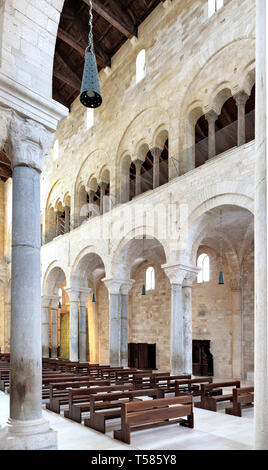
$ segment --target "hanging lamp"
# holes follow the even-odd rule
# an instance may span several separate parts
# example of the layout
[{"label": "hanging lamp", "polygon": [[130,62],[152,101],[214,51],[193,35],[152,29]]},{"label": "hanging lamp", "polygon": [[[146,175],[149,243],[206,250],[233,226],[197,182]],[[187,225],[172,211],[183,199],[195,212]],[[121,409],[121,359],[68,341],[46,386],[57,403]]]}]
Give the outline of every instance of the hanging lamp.
[{"label": "hanging lamp", "polygon": [[222,230],[222,210],[220,210],[220,269],[219,280],[218,284],[220,285],[224,285],[223,265],[223,247]]},{"label": "hanging lamp", "polygon": [[93,23],[92,4],[92,0],[89,0],[89,30],[88,45],[85,51],[85,61],[82,82],[80,94],[80,101],[85,107],[90,108],[95,108],[99,107],[102,103],[102,99],[99,80],[96,59],[94,51],[93,36]]},{"label": "hanging lamp", "polygon": [[93,291],[92,299],[92,303],[96,303],[96,299],[95,294]]}]

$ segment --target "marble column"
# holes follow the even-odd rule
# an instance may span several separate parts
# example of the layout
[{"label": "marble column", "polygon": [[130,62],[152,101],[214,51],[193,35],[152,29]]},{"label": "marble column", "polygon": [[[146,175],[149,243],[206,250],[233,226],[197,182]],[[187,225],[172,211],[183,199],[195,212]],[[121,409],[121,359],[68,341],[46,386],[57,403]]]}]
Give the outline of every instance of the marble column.
[{"label": "marble column", "polygon": [[268,315],[267,308],[268,304],[267,293],[267,138],[266,134],[267,116],[267,79],[266,75],[267,63],[267,52],[266,48],[267,34],[267,4],[266,0],[257,0],[256,5],[257,10],[256,17],[256,116],[255,139],[255,354],[254,389],[255,393],[254,416],[255,450],[268,450],[268,330]]},{"label": "marble column", "polygon": [[50,297],[46,296],[43,296],[42,299],[42,357],[47,358],[49,358],[49,313]]},{"label": "marble column", "polygon": [[29,119],[21,118],[13,112],[9,130],[9,154],[11,158],[13,171],[12,240],[11,307],[11,349],[10,372],[10,416],[8,422],[8,427],[2,430],[0,440],[0,449],[30,449],[55,448],[57,440],[54,432],[50,430],[48,421],[42,417],[42,389],[41,385],[42,369],[41,316],[41,283],[40,260],[40,174],[42,170],[43,157],[48,153],[50,144],[52,140],[52,134],[41,125]]},{"label": "marble column", "polygon": [[128,367],[128,296],[129,292],[133,285],[135,281],[133,280],[129,280],[122,285],[120,291],[120,366]]},{"label": "marble column", "polygon": [[161,148],[157,147],[154,148],[150,150],[153,157],[153,189],[159,187],[160,175],[160,157],[162,153],[163,150]]},{"label": "marble column", "polygon": [[183,283],[182,291],[183,305],[183,323],[184,345],[184,372],[187,374],[192,374],[192,283],[196,278],[198,273],[198,269],[192,272],[187,273]]},{"label": "marble column", "polygon": [[56,211],[56,237],[60,236],[61,232],[61,222],[60,217],[61,219],[61,213],[60,211]]},{"label": "marble column", "polygon": [[107,184],[103,182],[101,182],[100,185],[100,213],[101,215],[105,213],[105,201],[104,203],[105,195],[105,191],[107,187]]},{"label": "marble column", "polygon": [[70,302],[69,326],[69,360],[73,362],[77,362],[79,358],[78,359],[79,350],[78,343],[79,339],[78,334],[78,308],[80,292],[78,290],[71,288],[65,290],[69,296]]},{"label": "marble column", "polygon": [[119,296],[120,288],[122,284],[122,280],[107,279],[103,279],[109,293],[109,358],[110,366],[115,367],[119,366],[120,361],[119,344]]},{"label": "marble column", "polygon": [[87,360],[87,341],[88,337],[87,332],[87,311],[86,302],[91,291],[91,289],[86,289],[86,288],[80,293],[79,312],[79,361],[82,362],[86,362]]},{"label": "marble column", "polygon": [[67,206],[66,205],[64,209],[65,211],[65,233],[71,232],[70,231],[70,208]]},{"label": "marble column", "polygon": [[57,315],[59,303],[59,298],[60,297],[56,296],[51,299],[50,307],[51,313],[51,358],[57,358]]},{"label": "marble column", "polygon": [[230,279],[230,284],[232,299],[232,367],[233,379],[237,379],[239,380],[243,378],[242,359],[242,295],[241,282],[240,275],[237,276]]},{"label": "marble column", "polygon": [[218,118],[218,116],[216,112],[212,110],[210,112],[206,114],[206,118],[208,122],[208,159],[209,159],[213,158],[216,154],[216,140],[215,127],[215,123]]},{"label": "marble column", "polygon": [[135,165],[136,169],[135,192],[135,196],[137,196],[141,194],[141,168],[143,164],[143,161],[137,159],[133,162]]},{"label": "marble column", "polygon": [[235,101],[238,109],[238,119],[237,140],[237,145],[239,146],[244,145],[246,141],[245,124],[245,109],[246,103],[249,97],[247,93],[243,91],[240,91],[239,93],[234,96]]}]

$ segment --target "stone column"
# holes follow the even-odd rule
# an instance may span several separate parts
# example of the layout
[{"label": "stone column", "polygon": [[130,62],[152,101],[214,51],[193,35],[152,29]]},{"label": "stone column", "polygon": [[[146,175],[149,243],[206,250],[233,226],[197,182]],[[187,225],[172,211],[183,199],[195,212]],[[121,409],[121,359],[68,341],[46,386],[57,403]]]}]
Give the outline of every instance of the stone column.
[{"label": "stone column", "polygon": [[101,182],[100,185],[100,213],[101,215],[105,213],[104,201],[106,186],[107,188],[107,184],[103,182]]},{"label": "stone column", "polygon": [[241,287],[240,274],[239,276],[231,278],[230,282],[230,286],[232,295],[232,364],[233,378],[239,380],[243,378],[242,359],[242,292]]},{"label": "stone column", "polygon": [[267,62],[266,38],[267,36],[267,4],[266,0],[258,0],[256,3],[257,12],[256,21],[256,99],[255,158],[255,363],[254,380],[255,402],[254,406],[255,446],[255,450],[268,450],[268,444],[268,335],[268,315],[267,308],[268,304],[267,293],[267,141],[266,131],[267,119],[267,80],[266,76]]},{"label": "stone column", "polygon": [[153,157],[153,189],[159,187],[160,174],[159,170],[160,158],[161,155],[163,150],[160,148],[158,147],[154,147],[156,148],[151,149],[151,153]]},{"label": "stone column", "polygon": [[210,112],[206,114],[206,118],[208,122],[208,159],[213,158],[216,154],[216,142],[215,127],[215,123],[218,118],[218,116],[216,112],[212,110]]},{"label": "stone column", "polygon": [[184,357],[185,361],[184,366],[184,372],[187,374],[192,374],[192,284],[198,274],[198,270],[191,272],[187,273],[183,283],[182,291],[183,305],[183,322],[184,344]]},{"label": "stone column", "polygon": [[69,360],[73,362],[78,362],[78,354],[79,350],[78,345],[78,308],[80,291],[70,288],[65,290],[69,296],[70,302],[69,328]]},{"label": "stone column", "polygon": [[42,299],[42,357],[47,358],[49,358],[49,307],[51,299],[47,296],[43,296]]},{"label": "stone column", "polygon": [[122,284],[122,280],[107,279],[103,279],[103,280],[109,292],[109,346],[110,366],[113,367],[119,366],[120,359],[119,356],[119,322],[118,324],[119,316],[119,296],[120,288]]},{"label": "stone column", "polygon": [[133,163],[135,164],[136,170],[136,181],[135,194],[137,197],[140,193],[141,195],[141,168],[143,164],[143,161],[136,159]]},{"label": "stone column", "polygon": [[129,292],[133,285],[135,281],[133,280],[129,280],[122,285],[120,291],[120,366],[128,367],[128,296]]},{"label": "stone column", "polygon": [[87,360],[87,337],[88,339],[87,330],[87,313],[86,302],[89,295],[90,295],[91,289],[86,289],[86,288],[82,290],[80,296],[79,309],[79,361],[82,362],[86,362]]},{"label": "stone column", "polygon": [[50,307],[51,313],[51,358],[57,358],[57,315],[59,303],[59,298],[60,297],[56,296],[51,299]]},{"label": "stone column", "polygon": [[12,241],[12,272],[11,295],[11,350],[10,373],[10,416],[8,422],[8,428],[3,430],[0,440],[0,449],[31,449],[56,448],[56,434],[49,429],[49,423],[42,417],[42,395],[41,382],[42,370],[41,319],[41,283],[40,260],[40,174],[42,170],[43,158],[48,152],[52,136],[43,126],[29,119],[20,118],[14,111],[9,129],[9,153],[12,161],[13,173]]},{"label": "stone column", "polygon": [[56,211],[56,237],[60,236],[61,232],[61,226],[60,221],[61,213],[60,211]]},{"label": "stone column", "polygon": [[64,209],[65,211],[65,233],[71,232],[70,231],[70,208],[67,206],[66,205]]},{"label": "stone column", "polygon": [[234,97],[238,110],[238,119],[237,140],[237,145],[239,146],[244,145],[246,141],[245,126],[245,106],[247,101],[249,97],[247,93],[243,91],[242,91],[235,95]]}]

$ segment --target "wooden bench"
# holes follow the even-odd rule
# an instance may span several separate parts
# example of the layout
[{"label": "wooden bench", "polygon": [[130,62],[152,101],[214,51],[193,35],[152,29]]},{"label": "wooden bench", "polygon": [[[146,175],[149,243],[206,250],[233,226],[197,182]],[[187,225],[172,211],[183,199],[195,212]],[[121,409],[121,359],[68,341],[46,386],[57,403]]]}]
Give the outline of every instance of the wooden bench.
[{"label": "wooden bench", "polygon": [[240,388],[240,381],[232,381],[228,382],[223,382],[208,384],[201,384],[201,398],[200,402],[196,402],[194,406],[212,411],[217,411],[217,404],[220,402],[231,401],[232,403],[233,398],[233,394],[226,394],[214,395],[215,390],[222,390],[222,388],[231,387]]},{"label": "wooden bench", "polygon": [[82,414],[90,411],[90,399],[91,395],[98,393],[124,392],[133,390],[133,384],[126,384],[122,385],[113,385],[93,387],[86,389],[77,391],[78,393],[74,390],[69,390],[69,409],[64,411],[64,416],[81,424]]},{"label": "wooden bench", "polygon": [[191,379],[191,375],[181,375],[171,376],[159,375],[153,374],[153,387],[161,388],[164,392],[165,393],[170,393],[175,392],[175,381],[178,380],[186,380]]},{"label": "wooden bench", "polygon": [[134,388],[137,389],[150,388],[154,388],[155,386],[155,378],[160,377],[166,377],[171,376],[169,372],[148,373],[148,372],[139,372],[133,374],[133,380]]},{"label": "wooden bench", "polygon": [[246,408],[253,407],[254,405],[254,388],[252,385],[251,387],[235,388],[233,390],[233,396],[232,407],[230,408],[226,408],[224,413],[240,417],[242,416],[242,408]]},{"label": "wooden bench", "polygon": [[[192,396],[187,396],[175,397],[141,401],[137,402],[132,402],[121,404],[121,429],[114,431],[114,438],[130,444],[130,435],[131,431],[136,431],[161,426],[169,425],[178,423],[183,426],[194,427],[193,400]],[[182,419],[182,417],[187,417],[186,419]]]},{"label": "wooden bench", "polygon": [[114,393],[98,394],[92,394],[90,398],[90,418],[86,418],[84,421],[85,426],[90,427],[100,432],[105,433],[105,426],[106,420],[113,419],[121,417],[121,404],[132,400],[137,401],[139,397],[144,396],[153,398],[151,399],[156,399],[163,398],[163,391],[159,389],[144,389],[142,390],[135,390],[123,392]]},{"label": "wooden bench", "polygon": [[69,403],[69,390],[78,389],[83,392],[93,387],[109,385],[110,382],[108,380],[104,380],[98,379],[99,380],[82,381],[74,382],[58,383],[60,384],[55,383],[51,383],[50,386],[49,401],[46,405],[46,408],[54,412],[59,414],[61,406]]},{"label": "wooden bench", "polygon": [[[187,394],[190,394],[194,396],[198,396],[201,395],[201,390],[200,385],[205,383],[206,384],[211,384],[213,381],[212,377],[199,377],[201,378],[185,379],[175,380],[175,396],[179,396]],[[218,394],[218,390],[216,390],[215,393]]]}]

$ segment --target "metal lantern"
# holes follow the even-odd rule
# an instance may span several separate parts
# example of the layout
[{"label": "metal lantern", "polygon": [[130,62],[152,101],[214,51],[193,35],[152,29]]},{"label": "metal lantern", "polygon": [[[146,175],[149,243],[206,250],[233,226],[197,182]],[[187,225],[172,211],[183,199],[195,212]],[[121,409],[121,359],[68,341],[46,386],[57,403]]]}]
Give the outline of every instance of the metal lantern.
[{"label": "metal lantern", "polygon": [[146,287],[143,283],[142,290],[142,294],[141,295],[145,296],[146,294]]},{"label": "metal lantern", "polygon": [[80,94],[80,101],[85,107],[90,108],[95,108],[99,107],[102,103],[102,99],[99,80],[96,59],[94,52],[93,35],[93,29],[92,22],[93,18],[92,11],[92,4],[91,0],[89,2],[89,24],[90,28],[89,32],[88,45],[85,52],[85,61],[82,82]]},{"label": "metal lantern", "polygon": [[224,278],[223,273],[224,272],[220,271],[219,280],[218,284],[221,285],[225,284],[224,283]]},{"label": "metal lantern", "polygon": [[93,293],[92,298],[92,303],[96,303],[96,300],[95,293]]}]

